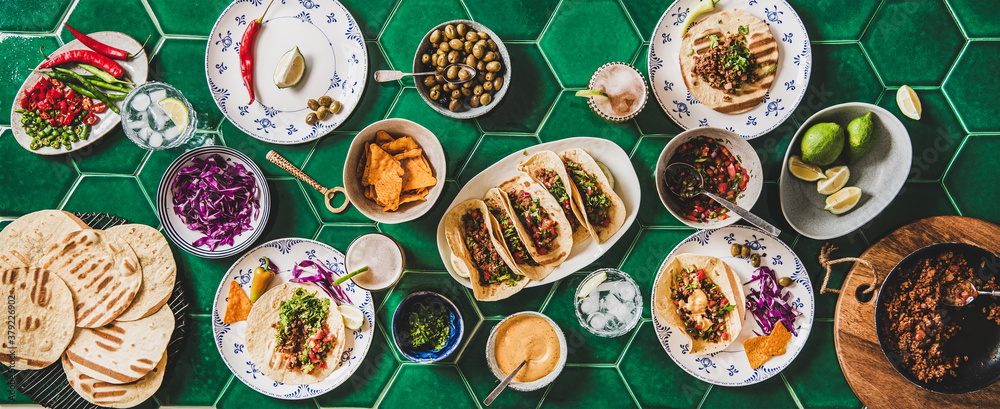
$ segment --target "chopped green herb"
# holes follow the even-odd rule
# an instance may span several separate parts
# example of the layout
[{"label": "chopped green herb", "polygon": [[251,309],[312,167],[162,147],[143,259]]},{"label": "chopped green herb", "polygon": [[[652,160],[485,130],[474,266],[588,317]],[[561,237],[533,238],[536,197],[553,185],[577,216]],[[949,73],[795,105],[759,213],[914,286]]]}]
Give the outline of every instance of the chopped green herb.
[{"label": "chopped green herb", "polygon": [[696,51],[692,48],[687,55],[690,56],[694,54],[695,52]]},{"label": "chopped green herb", "polygon": [[746,35],[749,33],[749,29],[748,26],[741,26],[743,25],[739,26],[738,30],[740,34],[745,36]]},{"label": "chopped green herb", "polygon": [[777,64],[773,64],[775,65],[772,65],[760,75],[764,76],[762,75],[767,75],[774,71],[776,68]]},{"label": "chopped green herb", "polygon": [[714,48],[718,46],[719,42],[719,38],[715,35],[709,35],[708,37],[711,42],[711,48]]},{"label": "chopped green herb", "polygon": [[418,349],[439,350],[444,348],[451,333],[449,321],[449,311],[441,304],[434,302],[416,304],[409,313],[408,318],[410,341],[411,347]]}]

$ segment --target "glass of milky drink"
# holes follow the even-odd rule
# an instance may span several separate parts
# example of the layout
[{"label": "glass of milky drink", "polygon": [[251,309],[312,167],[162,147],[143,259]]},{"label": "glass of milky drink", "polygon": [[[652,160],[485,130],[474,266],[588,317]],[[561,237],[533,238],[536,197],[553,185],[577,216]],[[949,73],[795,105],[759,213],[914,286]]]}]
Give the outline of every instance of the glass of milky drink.
[{"label": "glass of milky drink", "polygon": [[600,67],[592,76],[588,86],[589,90],[603,92],[607,97],[596,95],[589,98],[589,105],[595,114],[608,121],[615,122],[623,122],[633,118],[643,109],[648,98],[648,93],[645,81],[641,73],[635,68],[628,64],[620,62],[611,62]]},{"label": "glass of milky drink", "polygon": [[193,136],[196,128],[195,111],[180,91],[166,83],[151,81],[137,86],[128,93],[123,102],[122,127],[127,137],[144,149],[153,150],[170,149],[182,145]]},{"label": "glass of milky drink", "polygon": [[345,263],[346,271],[351,272],[368,265],[368,271],[356,275],[351,279],[360,287],[369,291],[381,291],[389,288],[397,282],[401,276],[405,267],[405,255],[402,247],[394,238],[382,233],[369,233],[358,237],[350,244],[347,250]]}]

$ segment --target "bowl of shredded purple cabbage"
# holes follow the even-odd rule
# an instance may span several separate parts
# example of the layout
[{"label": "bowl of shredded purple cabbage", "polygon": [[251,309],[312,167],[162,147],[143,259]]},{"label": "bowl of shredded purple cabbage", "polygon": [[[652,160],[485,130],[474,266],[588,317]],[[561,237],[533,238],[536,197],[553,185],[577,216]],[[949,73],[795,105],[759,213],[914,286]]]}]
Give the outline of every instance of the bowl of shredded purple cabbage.
[{"label": "bowl of shredded purple cabbage", "polygon": [[249,157],[234,149],[222,146],[206,146],[189,151],[183,154],[172,163],[162,177],[157,194],[157,212],[165,231],[174,243],[189,253],[206,258],[222,258],[234,255],[248,248],[261,234],[267,221],[270,207],[270,196],[263,174],[259,168]]}]

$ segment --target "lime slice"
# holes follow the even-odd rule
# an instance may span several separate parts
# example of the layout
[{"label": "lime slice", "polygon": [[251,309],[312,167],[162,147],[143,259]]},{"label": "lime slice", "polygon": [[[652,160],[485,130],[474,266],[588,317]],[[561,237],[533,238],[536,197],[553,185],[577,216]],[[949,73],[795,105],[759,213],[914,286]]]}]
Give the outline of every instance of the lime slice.
[{"label": "lime slice", "polygon": [[605,92],[593,90],[581,90],[576,92],[574,96],[581,97],[590,97],[604,99],[609,99],[608,95]]},{"label": "lime slice", "polygon": [[796,177],[805,181],[814,181],[826,178],[821,169],[817,166],[805,163],[799,156],[792,156],[789,160],[789,171]]},{"label": "lime slice", "polygon": [[297,46],[291,50],[287,51],[281,58],[278,63],[274,73],[274,84],[279,88],[285,88],[295,86],[300,82],[304,75],[305,65],[304,59]]},{"label": "lime slice", "polygon": [[179,129],[182,134],[185,129],[188,124],[189,113],[187,108],[183,102],[175,98],[168,98],[158,101],[158,103],[163,110],[167,113],[170,118]]},{"label": "lime slice", "polygon": [[579,290],[578,298],[585,298],[592,292],[602,283],[607,279],[607,273],[601,273],[592,277],[582,284]]},{"label": "lime slice", "polygon": [[836,215],[842,214],[853,209],[860,199],[863,191],[857,187],[846,187],[827,197],[825,209]]},{"label": "lime slice", "polygon": [[470,273],[466,264],[464,260],[452,253],[451,259],[452,265],[457,275],[463,278],[470,278]]},{"label": "lime slice", "polygon": [[897,90],[896,100],[898,105],[903,114],[912,119],[919,120],[921,115],[922,109],[920,101],[914,90],[907,85],[904,85]]},{"label": "lime slice", "polygon": [[342,316],[344,324],[347,329],[354,330],[360,329],[364,321],[364,313],[357,307],[350,304],[340,304],[338,309]]},{"label": "lime slice", "polygon": [[827,195],[835,193],[842,189],[848,182],[850,175],[849,170],[847,166],[840,166],[828,169],[825,173],[826,178],[817,182],[817,192],[821,194]]}]

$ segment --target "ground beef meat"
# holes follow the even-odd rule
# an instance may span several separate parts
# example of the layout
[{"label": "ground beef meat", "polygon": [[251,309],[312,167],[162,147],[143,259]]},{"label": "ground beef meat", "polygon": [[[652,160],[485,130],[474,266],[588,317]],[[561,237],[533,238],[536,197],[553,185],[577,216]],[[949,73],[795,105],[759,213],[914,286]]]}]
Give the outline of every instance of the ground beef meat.
[{"label": "ground beef meat", "polygon": [[694,55],[695,65],[693,70],[695,75],[700,77],[714,88],[720,89],[727,94],[734,94],[738,93],[743,82],[755,83],[759,78],[757,72],[758,66],[757,62],[746,45],[745,36],[732,34],[720,39],[716,38],[717,45],[708,49],[704,54]]}]

